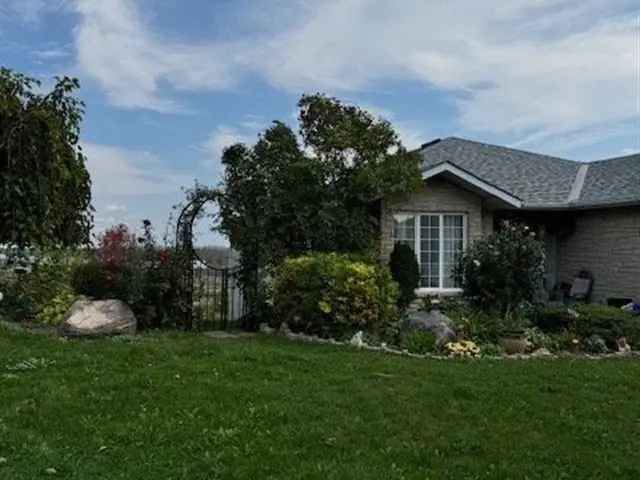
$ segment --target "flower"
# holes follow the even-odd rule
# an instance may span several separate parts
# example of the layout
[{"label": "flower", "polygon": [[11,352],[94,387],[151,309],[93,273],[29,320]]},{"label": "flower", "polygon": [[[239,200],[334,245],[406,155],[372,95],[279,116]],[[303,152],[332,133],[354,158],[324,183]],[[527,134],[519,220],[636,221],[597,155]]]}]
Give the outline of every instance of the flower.
[{"label": "flower", "polygon": [[479,260],[475,259],[474,258],[473,262],[476,267],[480,267],[481,263]]}]

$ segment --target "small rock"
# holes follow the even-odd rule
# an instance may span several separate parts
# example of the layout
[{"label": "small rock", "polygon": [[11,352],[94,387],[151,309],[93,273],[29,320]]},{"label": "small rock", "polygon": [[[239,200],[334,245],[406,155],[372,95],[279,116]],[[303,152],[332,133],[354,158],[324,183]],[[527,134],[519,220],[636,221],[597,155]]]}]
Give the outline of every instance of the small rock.
[{"label": "small rock", "polygon": [[363,333],[362,331],[358,331],[351,339],[349,343],[351,343],[349,344],[358,348],[362,348],[365,344],[364,340],[363,339]]},{"label": "small rock", "polygon": [[291,333],[291,331],[286,322],[282,322],[280,326],[279,327],[278,332],[280,335],[289,336],[287,335]]},{"label": "small rock", "polygon": [[275,329],[271,327],[266,323],[260,323],[259,327],[259,331],[264,334],[271,335],[275,333],[276,331]]},{"label": "small rock", "polygon": [[548,349],[544,348],[540,348],[532,352],[530,356],[535,358],[552,356],[552,354]]},{"label": "small rock", "polygon": [[631,348],[629,344],[627,342],[626,337],[621,337],[616,340],[617,347],[618,349],[618,353],[627,353],[631,352]]},{"label": "small rock", "polygon": [[45,473],[48,475],[56,475],[58,473],[56,469],[51,467],[45,469]]}]

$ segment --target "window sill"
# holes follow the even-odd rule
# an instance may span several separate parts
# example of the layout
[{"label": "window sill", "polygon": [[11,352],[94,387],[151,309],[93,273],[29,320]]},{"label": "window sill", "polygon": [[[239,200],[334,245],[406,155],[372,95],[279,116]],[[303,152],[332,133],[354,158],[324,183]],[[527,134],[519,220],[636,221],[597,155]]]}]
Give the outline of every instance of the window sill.
[{"label": "window sill", "polygon": [[458,295],[462,293],[462,289],[458,288],[428,288],[422,287],[415,290],[415,292],[418,297],[433,296],[451,296]]}]

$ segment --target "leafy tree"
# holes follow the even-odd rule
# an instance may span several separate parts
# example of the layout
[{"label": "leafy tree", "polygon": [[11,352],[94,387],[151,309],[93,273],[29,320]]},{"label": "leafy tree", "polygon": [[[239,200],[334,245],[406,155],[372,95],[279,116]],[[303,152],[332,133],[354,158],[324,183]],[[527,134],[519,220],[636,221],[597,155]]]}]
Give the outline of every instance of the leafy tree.
[{"label": "leafy tree", "polygon": [[317,94],[303,96],[299,102],[301,146],[291,128],[277,121],[261,135],[253,147],[237,144],[226,149],[222,159],[225,170],[221,201],[221,231],[229,235],[232,246],[241,253],[241,264],[247,272],[266,265],[277,265],[287,256],[308,251],[374,252],[379,232],[379,200],[385,196],[410,192],[420,185],[419,159],[415,152],[408,152],[402,145],[396,133],[387,121],[378,119],[358,107],[344,104],[336,99]]},{"label": "leafy tree", "polygon": [[44,94],[38,92],[39,81],[4,68],[0,68],[0,226],[0,243],[16,244],[22,246],[32,244],[74,245],[88,242],[93,219],[91,203],[90,177],[85,165],[85,158],[78,143],[80,123],[83,115],[83,103],[72,95],[79,86],[78,80],[66,77],[58,79],[51,92]]}]

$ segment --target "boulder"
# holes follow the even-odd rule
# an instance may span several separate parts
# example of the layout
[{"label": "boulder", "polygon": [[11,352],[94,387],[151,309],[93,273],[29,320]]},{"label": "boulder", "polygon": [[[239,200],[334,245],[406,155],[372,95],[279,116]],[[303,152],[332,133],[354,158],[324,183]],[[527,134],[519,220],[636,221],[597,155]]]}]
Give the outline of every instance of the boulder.
[{"label": "boulder", "polygon": [[456,334],[453,328],[453,321],[437,309],[433,309],[428,312],[424,311],[410,312],[407,317],[404,323],[403,328],[404,332],[416,330],[428,331],[434,334],[436,338],[436,343],[439,348],[449,342],[456,341]]},{"label": "boulder", "polygon": [[134,314],[127,304],[119,300],[103,300],[99,301],[79,300],[74,303],[65,316],[63,321],[58,328],[60,336],[91,336],[125,334],[135,334],[137,329],[137,321]]}]

